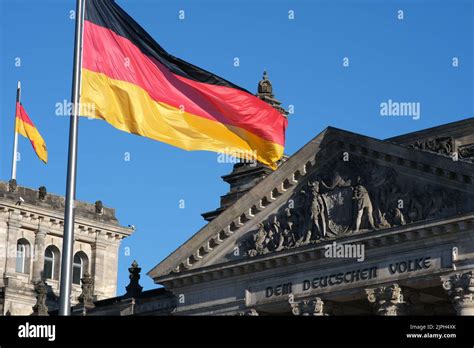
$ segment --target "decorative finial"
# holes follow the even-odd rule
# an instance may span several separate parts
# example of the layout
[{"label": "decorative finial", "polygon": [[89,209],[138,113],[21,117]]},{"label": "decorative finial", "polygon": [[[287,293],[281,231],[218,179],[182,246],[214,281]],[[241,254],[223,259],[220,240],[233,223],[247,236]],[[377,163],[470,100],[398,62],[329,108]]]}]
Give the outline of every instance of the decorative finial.
[{"label": "decorative finial", "polygon": [[273,97],[273,93],[272,95],[273,90],[271,82],[268,79],[268,75],[266,70],[264,70],[262,80],[259,82],[258,87],[258,95],[261,96],[266,96]]},{"label": "decorative finial", "polygon": [[139,283],[141,269],[142,268],[138,267],[138,263],[134,260],[130,268],[128,269],[130,274],[129,275],[130,282],[128,286],[126,286],[126,293],[124,296],[124,298],[132,297],[136,297],[141,294],[143,288],[141,287]]},{"label": "decorative finial", "polygon": [[270,105],[278,111],[284,116],[286,117],[289,113],[281,106],[281,102],[274,98],[273,89],[271,81],[268,78],[268,74],[265,68],[263,73],[263,77],[258,84],[258,88],[256,96],[265,102]]}]

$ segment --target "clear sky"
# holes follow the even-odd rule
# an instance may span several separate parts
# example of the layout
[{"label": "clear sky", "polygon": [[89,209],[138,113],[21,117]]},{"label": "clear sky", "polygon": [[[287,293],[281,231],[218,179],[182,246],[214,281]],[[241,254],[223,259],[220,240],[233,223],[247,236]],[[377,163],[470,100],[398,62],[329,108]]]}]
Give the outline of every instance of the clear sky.
[{"label": "clear sky", "polygon": [[[295,113],[289,116],[286,153],[291,155],[329,125],[379,138],[384,138],[474,116],[473,57],[474,0],[412,0],[408,1],[348,0],[283,1],[257,0],[222,1],[214,0],[118,0],[119,4],[133,17],[170,53],[213,72],[251,91],[255,91],[263,71],[267,69],[276,96],[287,109],[292,104]],[[219,197],[229,190],[220,177],[232,171],[232,164],[217,163],[217,154],[209,152],[189,152],[147,139],[121,132],[102,121],[80,119],[77,198],[86,201],[102,200],[104,205],[116,208],[117,215],[122,225],[135,224],[137,232],[122,243],[119,262],[118,294],[122,294],[128,281],[128,267],[135,258],[142,268],[142,285],[148,290],[156,285],[144,274],[206,224],[200,214],[218,207]],[[16,85],[18,80],[22,81],[22,103],[46,140],[49,152],[49,164],[45,165],[37,159],[28,141],[22,137],[19,147],[21,155],[17,178],[20,185],[36,188],[44,184],[50,193],[65,194],[69,119],[56,114],[57,104],[70,99],[74,28],[69,12],[76,7],[73,0],[0,0],[0,178],[7,181],[10,177]],[[387,101],[420,103],[420,117],[383,117],[380,105]],[[234,66],[234,58],[239,58],[240,66]],[[184,11],[185,19],[179,19],[180,11]],[[180,200],[184,200],[184,208],[180,208]]]}]

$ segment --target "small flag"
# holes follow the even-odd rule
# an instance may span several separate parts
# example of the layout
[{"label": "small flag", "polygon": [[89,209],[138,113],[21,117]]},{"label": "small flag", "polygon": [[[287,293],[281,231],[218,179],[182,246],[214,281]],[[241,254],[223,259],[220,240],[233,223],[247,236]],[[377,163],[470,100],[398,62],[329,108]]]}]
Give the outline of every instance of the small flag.
[{"label": "small flag", "polygon": [[46,145],[42,137],[37,129],[29,117],[21,103],[17,101],[16,106],[16,132],[29,139],[38,157],[45,163],[47,163],[48,155]]},{"label": "small flag", "polygon": [[275,109],[246,90],[216,75],[169,54],[135,21],[112,0],[86,0],[83,34],[83,49],[81,107],[81,115],[102,119],[123,131],[143,136],[189,150],[204,150],[224,153],[247,159],[255,159],[274,168],[283,154],[287,119]]}]

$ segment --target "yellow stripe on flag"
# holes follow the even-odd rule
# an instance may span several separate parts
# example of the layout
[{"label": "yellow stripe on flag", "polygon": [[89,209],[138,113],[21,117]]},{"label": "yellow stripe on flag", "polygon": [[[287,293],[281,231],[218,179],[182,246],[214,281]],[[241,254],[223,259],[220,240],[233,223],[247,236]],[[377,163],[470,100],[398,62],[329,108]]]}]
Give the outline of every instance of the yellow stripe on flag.
[{"label": "yellow stripe on flag", "polygon": [[146,91],[138,86],[128,82],[112,79],[104,74],[82,69],[81,115],[105,120],[120,130],[160,141],[188,150],[204,150],[224,153],[247,159],[257,159],[261,162],[276,168],[275,162],[283,155],[283,146],[261,138],[241,128],[223,124],[219,122],[194,115],[167,104],[153,100]]},{"label": "yellow stripe on flag", "polygon": [[38,157],[46,164],[48,160],[48,155],[46,145],[43,138],[38,131],[37,128],[25,122],[18,117],[16,119],[16,131],[23,136],[29,139]]}]

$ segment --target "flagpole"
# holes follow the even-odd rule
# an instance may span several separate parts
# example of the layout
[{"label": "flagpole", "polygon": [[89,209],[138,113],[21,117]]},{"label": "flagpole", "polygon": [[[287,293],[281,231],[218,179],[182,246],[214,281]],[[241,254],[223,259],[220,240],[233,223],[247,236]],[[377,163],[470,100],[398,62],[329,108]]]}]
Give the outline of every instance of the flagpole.
[{"label": "flagpole", "polygon": [[[15,111],[14,132],[14,141],[13,150],[12,167],[11,178],[12,180],[16,180],[17,163],[18,141],[17,122],[17,116]],[[17,104],[21,102],[21,85],[20,81],[18,81],[17,90],[16,100]],[[16,106],[14,110],[17,110]]]},{"label": "flagpole", "polygon": [[77,153],[78,133],[78,121],[80,106],[81,74],[82,58],[82,44],[84,13],[84,0],[76,0],[76,14],[75,37],[74,58],[71,101],[73,105],[70,121],[68,159],[64,225],[61,267],[59,310],[59,315],[66,316],[70,315],[71,309],[71,298],[73,254],[74,232],[74,206],[76,186]]}]

